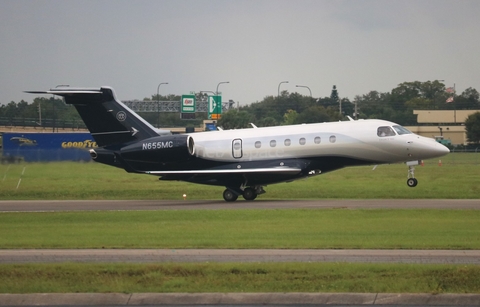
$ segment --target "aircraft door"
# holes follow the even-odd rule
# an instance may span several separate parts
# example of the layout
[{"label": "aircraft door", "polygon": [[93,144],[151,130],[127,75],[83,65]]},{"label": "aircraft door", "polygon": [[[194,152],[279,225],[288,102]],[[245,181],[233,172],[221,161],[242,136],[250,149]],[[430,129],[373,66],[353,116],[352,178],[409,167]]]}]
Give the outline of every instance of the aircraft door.
[{"label": "aircraft door", "polygon": [[234,139],[232,142],[232,154],[234,158],[239,159],[237,158],[242,158],[243,154],[242,147],[242,140],[240,139]]}]

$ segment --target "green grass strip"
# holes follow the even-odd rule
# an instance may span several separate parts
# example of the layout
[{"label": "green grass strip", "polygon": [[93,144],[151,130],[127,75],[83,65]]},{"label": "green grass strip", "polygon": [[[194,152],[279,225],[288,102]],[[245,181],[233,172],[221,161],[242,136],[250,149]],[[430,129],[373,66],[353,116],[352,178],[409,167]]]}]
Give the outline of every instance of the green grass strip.
[{"label": "green grass strip", "polygon": [[260,248],[323,249],[327,248],[362,249],[480,249],[480,210],[376,209],[351,210],[347,209],[327,209],[323,210],[307,209],[243,209],[239,210],[168,210],[164,211],[80,212],[0,213],[0,248],[183,248],[231,248],[235,249]]},{"label": "green grass strip", "polygon": [[[372,166],[358,167],[351,167],[324,174],[305,180],[271,185],[265,188],[267,193],[259,196],[259,199],[311,199],[340,198],[344,199],[399,198],[476,199],[480,198],[480,153],[456,153],[442,157],[442,166],[438,165],[438,159],[424,161],[426,166],[417,166],[415,174],[420,183],[414,189],[406,186],[407,168],[404,164],[380,165],[373,171]],[[174,199],[181,200],[183,194],[187,194],[187,199],[192,200],[209,199],[222,200],[223,187],[200,185],[182,182],[159,181],[157,177],[148,175],[130,174],[120,169],[97,163],[56,162],[58,163],[42,163],[0,164],[0,200],[21,199],[49,200],[54,199]]]},{"label": "green grass strip", "polygon": [[184,264],[173,263],[169,264],[46,264],[0,265],[0,293],[40,293],[117,292],[129,293],[142,292],[277,292],[334,292],[383,293],[480,293],[480,266],[388,264],[316,263],[262,263],[254,264],[234,263],[212,264]]}]

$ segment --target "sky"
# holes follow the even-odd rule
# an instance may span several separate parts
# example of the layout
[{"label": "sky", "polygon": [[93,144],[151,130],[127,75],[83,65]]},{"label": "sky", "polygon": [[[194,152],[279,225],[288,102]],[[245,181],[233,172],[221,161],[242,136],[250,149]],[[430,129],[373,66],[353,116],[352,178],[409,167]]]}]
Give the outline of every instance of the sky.
[{"label": "sky", "polygon": [[460,92],[470,87],[480,90],[480,1],[474,0],[137,0],[0,0],[0,103],[33,101],[34,95],[22,93],[27,90],[47,90],[58,85],[98,88],[102,86],[111,86],[120,100],[144,99],[156,94],[159,83],[161,95],[173,94],[179,95],[202,91],[222,92],[223,101],[231,100],[246,105],[277,94],[278,90],[298,93],[315,97],[330,96],[333,84],[337,86],[339,97],[353,100],[356,95],[364,95],[371,91],[388,92],[402,82],[440,80]]}]

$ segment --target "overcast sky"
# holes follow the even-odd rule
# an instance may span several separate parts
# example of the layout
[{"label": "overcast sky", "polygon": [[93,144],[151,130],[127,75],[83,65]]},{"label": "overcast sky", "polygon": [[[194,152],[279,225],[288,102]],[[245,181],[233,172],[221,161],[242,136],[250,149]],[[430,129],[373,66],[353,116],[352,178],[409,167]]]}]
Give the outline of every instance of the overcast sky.
[{"label": "overcast sky", "polygon": [[404,81],[445,80],[447,87],[456,84],[457,92],[473,87],[480,91],[480,0],[335,0],[139,0],[133,1],[75,0],[0,0],[0,103],[24,100],[31,102],[34,97],[21,92],[25,90],[46,90],[62,84],[78,87],[112,86],[120,100],[141,99],[156,94],[158,83],[169,82],[160,87],[160,94],[187,94],[191,91],[215,91],[219,82],[230,81],[219,86],[224,101],[231,99],[243,105],[262,100],[265,96],[276,95],[280,81],[290,81],[280,89],[307,95],[309,90],[295,85],[309,86],[314,97],[329,96],[333,85],[337,85],[339,96],[351,99],[374,90],[386,93]]}]

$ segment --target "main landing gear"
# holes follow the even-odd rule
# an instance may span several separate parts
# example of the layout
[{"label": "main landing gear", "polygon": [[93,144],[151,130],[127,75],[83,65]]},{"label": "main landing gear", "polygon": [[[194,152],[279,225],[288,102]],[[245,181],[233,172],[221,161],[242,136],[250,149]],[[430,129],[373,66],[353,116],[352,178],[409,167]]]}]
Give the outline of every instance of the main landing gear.
[{"label": "main landing gear", "polygon": [[223,197],[225,201],[230,202],[236,201],[239,195],[242,195],[244,199],[248,201],[252,201],[255,200],[258,195],[261,194],[265,193],[263,187],[259,186],[255,186],[253,187],[249,187],[245,188],[242,190],[240,189],[236,190],[231,188],[227,188],[223,193]]},{"label": "main landing gear", "polygon": [[410,187],[414,187],[417,186],[418,182],[419,181],[415,178],[414,177],[415,165],[418,165],[420,161],[410,161],[405,163],[408,165],[407,185]]}]

